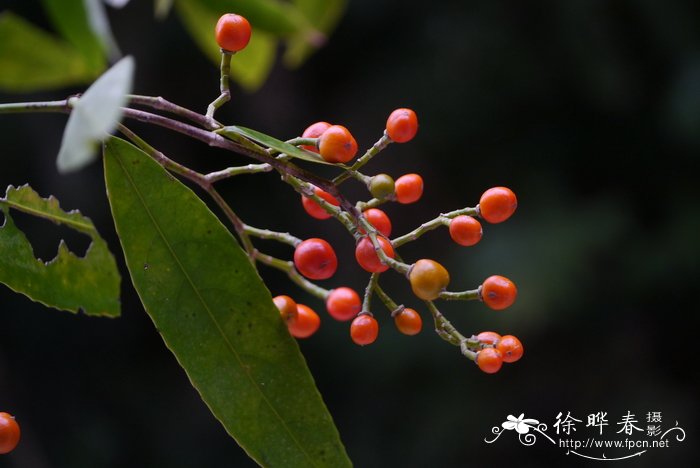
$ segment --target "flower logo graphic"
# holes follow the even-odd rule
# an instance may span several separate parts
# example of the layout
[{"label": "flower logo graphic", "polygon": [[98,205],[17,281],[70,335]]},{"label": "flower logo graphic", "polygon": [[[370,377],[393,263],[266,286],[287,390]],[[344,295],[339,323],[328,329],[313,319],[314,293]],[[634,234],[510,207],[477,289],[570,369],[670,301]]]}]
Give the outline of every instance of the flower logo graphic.
[{"label": "flower logo graphic", "polygon": [[506,430],[514,430],[520,434],[527,434],[531,428],[536,428],[539,423],[539,421],[535,419],[524,419],[524,413],[522,413],[516,418],[512,415],[508,415],[506,421],[502,423],[502,428]]}]

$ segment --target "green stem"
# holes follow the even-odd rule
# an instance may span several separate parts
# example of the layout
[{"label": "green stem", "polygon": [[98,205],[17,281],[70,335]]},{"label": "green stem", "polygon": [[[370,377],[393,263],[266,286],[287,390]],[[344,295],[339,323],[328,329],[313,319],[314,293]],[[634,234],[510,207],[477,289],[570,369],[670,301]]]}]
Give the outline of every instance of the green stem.
[{"label": "green stem", "polygon": [[377,273],[372,273],[370,277],[369,281],[365,289],[363,300],[362,309],[360,314],[365,314],[372,315],[371,308],[371,301],[372,295],[377,285],[379,274]]},{"label": "green stem", "polygon": [[361,212],[365,211],[371,208],[375,208],[391,200],[391,198],[387,197],[386,198],[380,199],[374,198],[366,202],[358,202],[356,205],[356,209]]},{"label": "green stem", "polygon": [[302,240],[288,233],[278,232],[265,229],[255,228],[249,225],[245,225],[244,229],[246,233],[252,236],[263,239],[273,240],[290,245],[293,247],[295,247],[302,242]]},{"label": "green stem", "polygon": [[196,112],[173,103],[159,96],[158,97],[139,95],[128,95],[130,103],[149,107],[158,110],[168,112],[188,120],[201,126],[209,130],[215,130],[223,126],[215,122]]},{"label": "green stem", "polygon": [[[355,161],[355,162],[349,169],[353,171],[357,171],[370,161],[376,155],[392,142],[390,138],[385,133],[365,154]],[[333,183],[338,186],[353,175],[347,171],[333,179]]]},{"label": "green stem", "polygon": [[294,146],[301,146],[301,145],[317,147],[318,138],[311,138],[297,137],[286,141],[286,143],[290,144]]},{"label": "green stem", "polygon": [[480,296],[481,287],[473,290],[469,290],[458,292],[443,291],[439,296],[440,299],[447,300],[466,300],[464,301],[473,300],[481,300],[481,294]]},{"label": "green stem", "polygon": [[457,331],[454,327],[440,312],[432,301],[424,301],[434,319],[437,334],[446,341],[456,346],[459,346],[462,353],[466,357],[471,360],[474,360],[476,356],[475,352],[469,349],[470,340]]},{"label": "green stem", "polygon": [[25,102],[0,104],[0,114],[11,113],[46,113],[51,112],[66,113],[70,113],[72,107],[71,98],[58,101],[32,102]]},{"label": "green stem", "polygon": [[272,171],[272,166],[266,163],[261,164],[250,164],[243,166],[230,167],[222,170],[209,173],[204,176],[210,184],[231,177],[244,174],[252,174]]},{"label": "green stem", "polygon": [[256,251],[255,256],[256,260],[257,260],[264,264],[277,269],[286,273],[290,279],[292,281],[306,291],[316,297],[324,301],[325,301],[330,293],[330,291],[318,286],[304,278],[296,269],[293,262],[289,261],[285,261]]},{"label": "green stem", "polygon": [[383,303],[392,314],[396,313],[404,308],[402,305],[399,305],[391,299],[391,298],[381,287],[377,282],[375,285],[374,290],[377,295]]},{"label": "green stem", "polygon": [[381,262],[386,265],[395,270],[403,275],[407,275],[410,269],[410,265],[404,263],[387,256],[377,238],[377,230],[363,217],[359,217],[358,221],[362,228],[367,232],[367,236],[370,240]]},{"label": "green stem", "polygon": [[213,118],[215,111],[224,104],[229,101],[231,96],[229,84],[230,66],[231,60],[233,53],[222,51],[221,54],[222,58],[220,68],[220,95],[208,106],[207,110],[206,117],[212,124],[216,124]]},{"label": "green stem", "polygon": [[392,246],[397,247],[416,240],[424,234],[441,226],[449,224],[449,221],[455,217],[462,215],[477,216],[478,212],[476,207],[469,207],[442,214],[423,224],[414,230],[406,234],[392,240]]}]

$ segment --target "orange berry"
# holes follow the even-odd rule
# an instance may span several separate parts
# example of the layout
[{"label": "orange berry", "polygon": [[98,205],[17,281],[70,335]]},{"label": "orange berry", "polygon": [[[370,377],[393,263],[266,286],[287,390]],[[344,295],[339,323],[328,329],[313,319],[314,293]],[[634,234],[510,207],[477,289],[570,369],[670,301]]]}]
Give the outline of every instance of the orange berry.
[{"label": "orange berry", "polygon": [[11,452],[15,449],[19,442],[21,434],[20,428],[15,418],[11,415],[5,412],[0,412],[0,454],[6,454]]},{"label": "orange berry", "polygon": [[[301,199],[303,207],[308,214],[314,218],[322,220],[330,218],[331,214],[327,213],[317,202],[307,197],[302,195]],[[314,190],[316,195],[322,198],[329,203],[335,206],[339,206],[340,204],[338,200],[327,192],[315,186]]]},{"label": "orange berry", "polygon": [[486,279],[483,283],[481,289],[481,299],[488,307],[494,310],[500,310],[505,309],[512,305],[517,297],[517,289],[514,283],[507,278],[501,276],[495,275]]},{"label": "orange berry", "polygon": [[296,338],[307,338],[314,334],[320,328],[320,318],[314,310],[303,304],[297,304],[297,320],[291,323],[288,323],[288,328],[291,334]]},{"label": "orange berry", "polygon": [[489,223],[500,223],[510,218],[517,208],[517,199],[514,193],[509,189],[505,187],[494,187],[489,189],[481,195],[479,206],[480,216]]},{"label": "orange berry", "polygon": [[295,301],[290,297],[285,295],[281,295],[273,298],[273,302],[280,312],[280,315],[283,321],[287,323],[293,322],[297,320],[297,305]]},{"label": "orange berry", "polygon": [[[381,262],[381,261],[377,254],[371,241],[368,237],[364,237],[357,244],[355,252],[356,260],[362,268],[371,273],[380,273],[386,271],[389,267]],[[376,238],[382,249],[387,256],[391,258],[395,258],[395,253],[390,241],[383,237],[379,236]]]},{"label": "orange berry", "polygon": [[486,331],[478,334],[477,338],[482,344],[486,344],[495,346],[501,339],[501,335],[497,333],[490,331]]},{"label": "orange berry", "polygon": [[370,208],[363,212],[363,215],[368,222],[380,233],[387,238],[391,235],[392,227],[391,221],[384,211],[376,208]]},{"label": "orange berry", "polygon": [[400,108],[393,111],[388,118],[386,125],[386,133],[392,141],[399,143],[404,143],[413,139],[417,132],[418,126],[417,116],[413,110],[405,108]]},{"label": "orange berry", "polygon": [[218,21],[215,28],[215,34],[216,40],[221,49],[228,52],[236,52],[245,48],[249,42],[251,35],[251,26],[247,19],[239,15],[230,13],[221,16]]},{"label": "orange berry", "polygon": [[[322,121],[313,124],[306,128],[302,134],[302,138],[319,138],[331,125],[330,123]],[[319,152],[317,146],[305,145],[301,145],[301,148],[317,153]]]},{"label": "orange berry", "polygon": [[478,220],[470,216],[461,215],[451,219],[449,226],[449,233],[452,239],[458,244],[464,246],[471,246],[477,244],[481,239],[483,232],[482,227]]},{"label": "orange berry", "polygon": [[496,347],[501,353],[504,362],[509,363],[516,362],[522,357],[524,350],[522,344],[518,338],[512,335],[504,335]]},{"label": "orange berry", "polygon": [[296,248],[294,254],[294,263],[298,271],[307,278],[315,280],[321,280],[330,278],[335,273],[338,264],[337,257],[334,250],[330,244],[323,239],[315,238],[303,240]]},{"label": "orange berry", "polygon": [[368,314],[359,314],[353,321],[350,328],[351,339],[357,344],[363,346],[373,343],[377,339],[379,328],[378,323],[374,317]]},{"label": "orange berry", "polygon": [[503,362],[503,359],[500,351],[495,348],[485,348],[477,352],[475,361],[478,366],[483,372],[491,374],[498,372],[502,366]]},{"label": "orange berry", "polygon": [[397,328],[401,333],[410,336],[418,334],[422,328],[422,320],[418,312],[410,308],[405,308],[393,318]]},{"label": "orange berry", "polygon": [[331,125],[319,138],[318,143],[320,155],[325,161],[333,163],[345,163],[354,158],[358,150],[358,146],[356,141],[348,129],[340,125]]},{"label": "orange berry", "polygon": [[349,321],[360,313],[362,305],[359,295],[352,289],[347,287],[340,287],[331,291],[326,300],[326,305],[328,313],[335,319],[339,321]]},{"label": "orange berry", "polygon": [[410,283],[413,291],[416,296],[424,300],[431,300],[436,299],[449,283],[450,279],[449,273],[442,265],[435,261],[428,259],[420,259],[410,269],[408,277]]},{"label": "orange berry", "polygon": [[423,191],[423,180],[421,176],[417,174],[409,174],[399,177],[395,182],[395,195],[398,202],[402,204],[408,204],[416,202],[421,198]]}]

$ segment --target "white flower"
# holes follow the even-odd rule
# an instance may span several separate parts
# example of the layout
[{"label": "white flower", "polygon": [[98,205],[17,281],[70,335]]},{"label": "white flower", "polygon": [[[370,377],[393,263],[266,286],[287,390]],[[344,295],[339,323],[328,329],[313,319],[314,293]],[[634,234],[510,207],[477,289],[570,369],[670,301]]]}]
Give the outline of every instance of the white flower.
[{"label": "white flower", "polygon": [[502,423],[502,427],[506,430],[511,430],[515,429],[519,434],[528,434],[530,427],[536,427],[539,423],[539,421],[534,419],[524,419],[524,413],[521,413],[517,419],[511,415],[507,415],[507,421]]}]

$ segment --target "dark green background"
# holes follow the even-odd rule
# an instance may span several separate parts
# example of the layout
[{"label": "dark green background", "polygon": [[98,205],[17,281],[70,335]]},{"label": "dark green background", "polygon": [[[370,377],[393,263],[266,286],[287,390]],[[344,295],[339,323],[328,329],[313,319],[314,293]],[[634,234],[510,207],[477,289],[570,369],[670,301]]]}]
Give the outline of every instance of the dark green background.
[{"label": "dark green background", "polygon": [[[520,208],[508,223],[484,226],[484,240],[473,248],[459,248],[442,229],[403,249],[406,259],[436,258],[451,270],[454,289],[472,288],[492,273],[514,279],[521,294],[512,309],[495,313],[476,303],[444,303],[442,310],[464,334],[489,329],[518,335],[526,347],[524,359],[492,376],[485,375],[429,329],[414,339],[398,335],[384,310],[376,310],[382,328],[376,345],[360,349],[349,340],[347,326],[324,316],[320,332],[301,346],[356,466],[570,466],[585,462],[541,439],[532,447],[522,447],[511,432],[490,446],[482,440],[511,413],[552,424],[559,410],[583,420],[591,412],[607,411],[610,424],[605,433],[612,439],[621,416],[631,411],[645,428],[648,411],[662,411],[664,428],[677,423],[686,430],[687,440],[614,466],[690,466],[697,461],[698,425],[697,310],[700,217],[697,172],[700,143],[700,4],[692,1],[491,1],[353,2],[329,43],[298,72],[276,66],[267,84],[256,95],[235,94],[220,118],[283,138],[295,137],[310,123],[322,119],[348,126],[364,148],[380,137],[387,114],[396,107],[414,107],[422,124],[414,143],[389,147],[370,167],[369,172],[422,173],[427,189],[419,204],[387,207],[398,235],[443,211],[474,205],[485,188],[506,184],[518,194]],[[80,317],[44,308],[4,288],[0,289],[0,409],[16,414],[23,428],[23,443],[13,455],[0,458],[0,467],[249,466],[251,462],[213,419],[162,342],[125,277],[122,318],[115,320]],[[0,116],[1,185],[29,183],[43,195],[56,194],[65,209],[78,208],[94,220],[124,267],[108,208],[99,162],[76,174],[58,176],[54,163],[66,117],[58,115]],[[173,16],[162,24],[152,19],[150,2],[135,2],[110,17],[121,48],[137,58],[136,93],[159,95],[202,111],[217,92],[217,71],[196,48]],[[316,221],[305,215],[296,194],[270,173],[224,183],[221,188],[232,205],[250,224],[333,240],[341,260],[337,276],[323,285],[363,287],[364,277],[352,258],[353,244],[337,223]],[[205,171],[245,160],[165,132],[133,124],[145,138],[171,156]],[[41,258],[51,259],[62,236],[78,251],[89,242],[62,229],[18,215]],[[288,293],[322,312],[323,308],[275,272],[263,271],[274,294]],[[398,301],[421,308],[398,275],[387,275],[386,284]],[[9,7],[42,25],[47,23],[33,2],[9,1]],[[59,99],[79,89],[32,95],[0,95],[0,101]],[[349,196],[365,197],[364,189],[349,181]],[[288,248],[260,243],[279,255],[290,255]],[[575,437],[582,439],[595,434],[580,424]],[[630,453],[605,451],[609,458]]]}]

